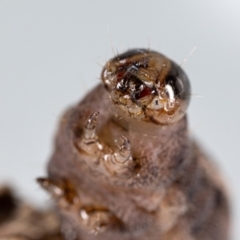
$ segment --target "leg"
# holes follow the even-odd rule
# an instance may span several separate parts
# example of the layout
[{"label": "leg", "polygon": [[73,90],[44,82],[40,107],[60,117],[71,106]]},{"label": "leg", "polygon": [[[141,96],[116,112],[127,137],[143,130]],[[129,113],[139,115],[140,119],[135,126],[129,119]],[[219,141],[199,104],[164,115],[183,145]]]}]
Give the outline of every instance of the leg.
[{"label": "leg", "polygon": [[99,168],[99,171],[107,172],[108,174],[122,178],[127,177],[127,178],[132,176],[132,171],[134,165],[131,150],[131,145],[129,141],[126,137],[122,136],[121,139],[121,144],[117,146],[117,150],[113,150],[110,148],[100,140],[96,133],[96,128],[97,118],[99,114],[97,111],[88,118],[84,126],[83,133],[77,144],[79,150],[87,157],[85,157],[87,164],[88,164],[96,170],[96,164]]}]

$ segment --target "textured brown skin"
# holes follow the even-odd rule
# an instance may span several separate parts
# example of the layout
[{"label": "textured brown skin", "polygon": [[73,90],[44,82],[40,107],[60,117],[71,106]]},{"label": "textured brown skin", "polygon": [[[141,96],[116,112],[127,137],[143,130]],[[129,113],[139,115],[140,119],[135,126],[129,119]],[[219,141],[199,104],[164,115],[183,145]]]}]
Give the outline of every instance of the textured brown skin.
[{"label": "textured brown skin", "polygon": [[[226,240],[228,233],[228,210],[227,201],[222,189],[222,184],[213,178],[215,172],[208,173],[207,159],[201,152],[188,138],[186,117],[175,124],[167,126],[154,128],[152,132],[147,132],[145,137],[142,133],[122,129],[112,122],[109,98],[104,88],[100,85],[93,90],[80,104],[69,110],[62,119],[56,141],[56,148],[49,165],[49,178],[56,182],[66,179],[73,185],[80,199],[85,198],[82,205],[100,205],[107,209],[123,223],[124,229],[110,229],[96,236],[88,233],[78,222],[79,207],[72,204],[61,210],[66,218],[71,220],[74,228],[78,233],[79,239],[170,239],[185,239]],[[129,137],[132,144],[133,152],[140,157],[151,160],[145,161],[141,171],[140,177],[135,176],[130,181],[107,177],[92,170],[85,164],[84,157],[76,149],[74,144],[88,115],[97,110],[101,111],[98,127],[100,133],[106,124],[112,132],[118,129],[119,133]]]},{"label": "textured brown skin", "polygon": [[[78,201],[68,201],[63,207],[59,203],[59,210],[63,217],[63,222],[69,222],[79,239],[87,240],[130,239],[172,240],[176,239],[193,240],[228,240],[228,229],[229,217],[228,204],[218,172],[209,162],[207,158],[193,141],[189,137],[186,116],[172,125],[161,126],[150,123],[135,122],[127,126],[121,123],[121,119],[115,120],[113,116],[116,108],[109,98],[108,94],[101,84],[93,90],[76,106],[69,109],[62,118],[56,139],[55,150],[48,166],[48,178],[58,186],[63,180],[71,183]],[[75,144],[81,135],[84,124],[88,116],[95,111],[100,111],[97,127],[97,133],[109,144],[113,145],[113,140],[122,135],[129,137],[134,157],[142,159],[140,170],[140,176],[136,175],[129,179],[121,179],[99,173],[88,166],[85,161],[87,157],[84,153],[79,152]],[[105,231],[96,235],[89,233],[79,219],[79,210],[85,206],[90,206],[94,209],[105,209],[112,214],[113,220]],[[67,191],[63,198],[67,198]]]}]

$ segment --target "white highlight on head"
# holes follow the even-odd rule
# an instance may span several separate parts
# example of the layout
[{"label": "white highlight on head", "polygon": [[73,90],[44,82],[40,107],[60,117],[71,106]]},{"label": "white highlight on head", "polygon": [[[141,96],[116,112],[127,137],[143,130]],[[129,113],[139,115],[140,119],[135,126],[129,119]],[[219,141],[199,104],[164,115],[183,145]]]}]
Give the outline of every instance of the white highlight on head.
[{"label": "white highlight on head", "polygon": [[165,88],[169,98],[170,102],[174,102],[175,100],[174,92],[172,86],[168,84],[165,86]]}]

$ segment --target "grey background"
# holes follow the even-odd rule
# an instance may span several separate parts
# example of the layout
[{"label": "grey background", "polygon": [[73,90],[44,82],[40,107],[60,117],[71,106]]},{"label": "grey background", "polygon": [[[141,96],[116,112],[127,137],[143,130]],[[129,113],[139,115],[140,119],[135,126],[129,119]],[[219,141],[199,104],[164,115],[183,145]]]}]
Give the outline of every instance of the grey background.
[{"label": "grey background", "polygon": [[240,208],[239,170],[240,166],[240,116],[239,112],[240,90],[239,72],[240,66],[240,0],[210,0],[195,1],[191,0],[179,1],[166,0],[162,1],[106,1],[66,1],[60,0],[22,1],[0,0],[0,183],[9,182],[17,188],[19,194],[27,199],[40,205],[48,204],[50,200],[46,194],[38,187],[35,181],[36,176],[45,176],[45,165],[51,153],[56,124],[60,115],[66,107],[76,102],[94,86],[98,83],[101,67],[107,59],[113,56],[113,52],[121,52],[129,48],[148,47],[160,51],[180,64],[196,46],[194,53],[189,57],[184,67],[191,80],[193,96],[189,110],[190,132],[199,139],[205,147],[215,158],[227,179],[233,202],[233,214],[235,218],[233,232],[236,240],[239,234]]}]

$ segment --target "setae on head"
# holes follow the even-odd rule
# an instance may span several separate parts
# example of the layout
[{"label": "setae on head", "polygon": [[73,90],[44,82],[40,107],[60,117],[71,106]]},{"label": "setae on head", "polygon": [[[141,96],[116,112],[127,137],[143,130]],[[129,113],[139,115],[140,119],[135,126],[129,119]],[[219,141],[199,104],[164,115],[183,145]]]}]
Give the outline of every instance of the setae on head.
[{"label": "setae on head", "polygon": [[117,56],[107,62],[102,72],[102,80],[111,97],[112,101],[116,104],[127,114],[133,118],[140,120],[149,121],[161,125],[171,124],[177,121],[184,116],[190,99],[190,84],[188,79],[181,67],[163,55],[154,51],[143,49],[133,49]]}]

